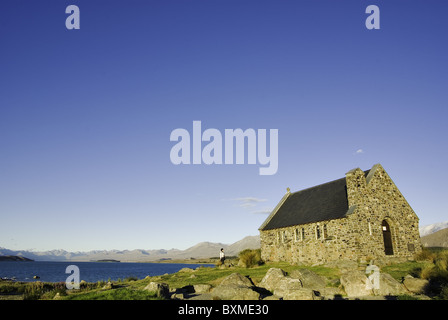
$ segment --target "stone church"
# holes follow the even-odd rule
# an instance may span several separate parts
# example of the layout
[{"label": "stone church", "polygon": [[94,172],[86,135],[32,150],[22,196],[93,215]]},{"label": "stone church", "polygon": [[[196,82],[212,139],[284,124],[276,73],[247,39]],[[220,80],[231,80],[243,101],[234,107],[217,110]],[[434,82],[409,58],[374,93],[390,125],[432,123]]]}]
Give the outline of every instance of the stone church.
[{"label": "stone church", "polygon": [[347,172],[344,178],[292,193],[288,188],[287,192],[259,229],[260,233],[262,260],[267,261],[286,261],[292,263],[319,264],[339,260],[368,261],[372,259],[411,258],[422,249],[419,232],[419,219],[415,213],[381,165],[377,164],[365,172],[358,168]]}]

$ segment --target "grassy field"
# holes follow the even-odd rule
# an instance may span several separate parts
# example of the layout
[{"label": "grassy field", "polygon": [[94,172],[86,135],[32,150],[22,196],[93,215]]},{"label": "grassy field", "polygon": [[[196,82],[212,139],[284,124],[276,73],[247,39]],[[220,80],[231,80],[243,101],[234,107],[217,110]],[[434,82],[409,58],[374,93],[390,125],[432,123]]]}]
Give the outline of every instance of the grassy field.
[{"label": "grassy field", "polygon": [[[0,281],[0,299],[42,299],[47,300],[55,298],[73,300],[148,300],[159,299],[154,292],[143,290],[150,282],[164,282],[171,288],[180,288],[197,284],[209,284],[213,287],[218,285],[224,278],[235,272],[251,278],[255,285],[259,284],[266,273],[271,267],[280,268],[289,273],[294,270],[306,268],[326,278],[328,287],[340,286],[340,272],[339,268],[331,268],[323,266],[314,266],[308,267],[293,265],[283,262],[269,263],[258,265],[248,268],[238,266],[238,259],[229,262],[235,266],[229,267],[201,267],[195,270],[186,269],[176,273],[142,279],[129,278],[112,283],[113,289],[107,288],[106,282],[90,283],[82,283],[80,290],[65,290],[65,283],[49,283],[35,282],[27,283]],[[438,285],[433,298],[448,300],[448,273],[447,269],[448,259],[448,250],[444,250],[425,250],[420,256],[418,260],[388,265],[381,268],[381,272],[388,273],[397,280],[400,281],[409,274],[417,278],[427,279]]]}]

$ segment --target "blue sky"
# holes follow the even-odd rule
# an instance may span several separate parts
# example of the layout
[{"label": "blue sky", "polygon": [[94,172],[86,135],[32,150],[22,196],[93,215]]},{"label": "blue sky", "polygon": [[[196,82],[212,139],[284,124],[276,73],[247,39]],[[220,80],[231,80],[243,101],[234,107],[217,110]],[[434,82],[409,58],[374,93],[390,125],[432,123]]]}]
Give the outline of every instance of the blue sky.
[{"label": "blue sky", "polygon": [[[448,80],[446,1],[276,0],[104,1],[62,0],[20,1],[2,1],[0,24],[0,248],[43,250],[60,248],[65,250],[186,248],[202,241],[231,243],[249,235],[258,235],[258,228],[289,187],[295,191],[343,177],[346,172],[357,167],[367,170],[377,163],[381,163],[420,218],[420,226],[447,220],[447,152]],[[170,133],[178,127],[191,131],[194,120],[201,120],[203,129],[279,129],[279,171],[273,176],[259,176],[258,165],[173,165],[170,160]],[[370,3],[380,7],[380,30],[367,30],[365,9]],[[67,30],[65,8],[73,3],[80,8],[80,30]]]}]

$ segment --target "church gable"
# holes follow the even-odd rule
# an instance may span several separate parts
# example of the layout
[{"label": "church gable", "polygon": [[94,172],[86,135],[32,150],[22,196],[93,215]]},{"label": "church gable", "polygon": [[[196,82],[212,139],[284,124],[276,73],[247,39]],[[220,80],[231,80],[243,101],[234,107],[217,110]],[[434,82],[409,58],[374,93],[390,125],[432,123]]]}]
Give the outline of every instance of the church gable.
[{"label": "church gable", "polygon": [[388,174],[380,164],[375,164],[367,174],[358,168],[350,171],[346,173],[347,199],[349,206],[357,208],[356,212],[362,211],[367,212],[380,211],[383,215],[391,218],[395,216],[402,218],[400,213],[406,210],[406,218],[419,219],[411,207]]}]

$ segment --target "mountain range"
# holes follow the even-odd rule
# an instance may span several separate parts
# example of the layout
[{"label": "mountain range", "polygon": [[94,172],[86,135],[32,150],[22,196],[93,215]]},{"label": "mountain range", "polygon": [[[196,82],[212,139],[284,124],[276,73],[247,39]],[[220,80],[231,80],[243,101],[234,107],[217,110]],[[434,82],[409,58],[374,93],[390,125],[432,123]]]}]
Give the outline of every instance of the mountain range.
[{"label": "mountain range", "polygon": [[448,221],[444,221],[446,222],[440,222],[424,226],[423,226],[419,228],[420,236],[423,237],[430,234],[434,233],[442,229],[448,228]]},{"label": "mountain range", "polygon": [[446,229],[442,229],[435,232],[422,237],[421,238],[422,245],[425,247],[443,247],[448,248],[448,228],[444,228]]},{"label": "mountain range", "polygon": [[197,244],[185,250],[173,249],[168,250],[162,249],[158,249],[146,250],[142,249],[128,250],[96,250],[85,252],[70,252],[60,249],[40,252],[25,250],[15,251],[0,247],[0,256],[13,256],[24,257],[38,261],[86,261],[109,260],[117,260],[123,262],[145,262],[166,260],[207,258],[214,257],[219,257],[220,248],[223,248],[226,256],[236,256],[241,251],[245,249],[255,249],[260,248],[260,239],[258,235],[256,236],[248,236],[234,243],[230,244],[203,242]]},{"label": "mountain range", "polygon": [[[125,250],[96,250],[85,252],[70,252],[60,249],[41,252],[26,250],[21,250],[15,251],[0,247],[0,256],[13,256],[22,257],[39,261],[85,261],[110,260],[116,260],[124,262],[142,262],[183,259],[192,259],[218,257],[222,247],[227,256],[236,256],[241,251],[245,249],[256,249],[260,248],[260,238],[257,234],[256,236],[248,236],[234,243],[230,244],[207,242],[201,242],[185,250],[175,249],[153,249],[147,250],[143,249]],[[423,226],[419,229],[423,246],[430,246],[448,247],[448,221]]]}]

